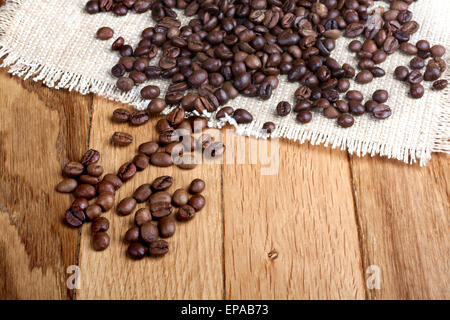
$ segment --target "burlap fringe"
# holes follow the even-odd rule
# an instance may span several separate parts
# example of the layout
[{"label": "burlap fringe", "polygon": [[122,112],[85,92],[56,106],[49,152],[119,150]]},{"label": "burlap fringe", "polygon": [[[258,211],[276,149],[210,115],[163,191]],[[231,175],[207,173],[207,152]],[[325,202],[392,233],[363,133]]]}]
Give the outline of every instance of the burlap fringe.
[{"label": "burlap fringe", "polygon": [[[436,122],[432,129],[432,148],[424,150],[402,148],[376,143],[370,143],[358,140],[352,140],[311,131],[304,131],[300,126],[295,128],[281,128],[272,134],[272,138],[284,138],[304,143],[309,141],[313,145],[322,145],[336,149],[346,150],[351,154],[355,154],[360,157],[367,155],[374,156],[378,155],[396,159],[411,164],[415,163],[419,160],[420,166],[424,166],[431,158],[432,152],[441,152],[450,154],[450,103],[450,94],[447,89],[444,95],[444,105],[436,106],[437,110]],[[107,84],[90,77],[46,67],[36,62],[23,60],[18,52],[12,52],[0,42],[0,59],[6,57],[0,67],[8,67],[8,72],[15,76],[21,77],[25,80],[32,77],[34,81],[41,81],[49,88],[74,90],[83,94],[94,93],[112,100],[132,105],[139,109],[144,107],[145,101],[141,99],[136,89],[126,93],[122,93],[112,84]],[[230,123],[236,127],[237,134],[259,138],[267,139],[268,135],[260,129],[264,123],[257,120],[250,124],[245,126],[238,125],[232,118],[228,117],[223,121],[210,121],[208,126],[220,128],[226,123]],[[4,35],[11,25],[15,13],[25,0],[9,0],[2,8],[0,12],[0,36]]]}]

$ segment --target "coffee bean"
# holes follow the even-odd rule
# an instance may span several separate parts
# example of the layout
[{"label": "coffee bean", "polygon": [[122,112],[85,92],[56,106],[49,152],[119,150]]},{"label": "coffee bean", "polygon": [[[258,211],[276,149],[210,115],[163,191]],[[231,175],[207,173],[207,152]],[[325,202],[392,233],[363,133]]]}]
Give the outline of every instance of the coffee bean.
[{"label": "coffee bean", "polygon": [[189,187],[189,193],[194,194],[198,194],[202,192],[203,191],[205,187],[205,183],[203,180],[199,179],[194,179],[191,183]]},{"label": "coffee bean", "polygon": [[156,191],[164,191],[171,187],[173,183],[173,178],[170,176],[163,176],[156,178],[151,185],[152,189]]},{"label": "coffee bean", "polygon": [[103,167],[99,165],[95,164],[90,164],[92,165],[87,166],[86,171],[89,175],[96,177],[100,177],[103,173]]},{"label": "coffee bean", "polygon": [[193,207],[196,211],[200,211],[205,205],[205,199],[202,195],[198,194],[197,194],[195,195],[194,195],[189,199],[188,204]]},{"label": "coffee bean", "polygon": [[237,123],[241,124],[245,124],[250,123],[253,121],[253,117],[247,110],[243,109],[236,109],[233,114],[233,117]]},{"label": "coffee bean", "polygon": [[119,168],[117,176],[124,182],[127,181],[133,177],[136,173],[137,169],[134,163],[130,162],[126,162]]},{"label": "coffee bean", "polygon": [[341,127],[346,128],[353,126],[354,122],[354,118],[351,115],[347,114],[342,114],[338,119],[338,123]]},{"label": "coffee bean", "polygon": [[403,66],[400,66],[396,68],[394,72],[394,75],[397,80],[404,81],[406,80],[409,74],[409,69]]},{"label": "coffee bean", "polygon": [[78,176],[82,174],[84,170],[84,166],[80,163],[78,162],[70,162],[66,164],[63,170],[63,174],[68,177],[74,177]]},{"label": "coffee bean", "polygon": [[378,105],[378,103],[376,101],[372,100],[368,100],[364,105],[365,108],[367,112],[373,112],[373,111]]},{"label": "coffee bean", "polygon": [[98,30],[96,34],[97,38],[101,40],[107,40],[113,37],[114,33],[114,32],[111,28],[107,27],[103,27],[99,29]]},{"label": "coffee bean", "polygon": [[426,81],[434,81],[440,78],[441,74],[440,70],[437,68],[428,66],[423,76],[423,79]]},{"label": "coffee bean", "polygon": [[385,119],[391,116],[392,114],[392,112],[389,106],[381,104],[381,105],[376,106],[373,110],[373,115],[378,119]]},{"label": "coffee bean", "polygon": [[56,186],[56,190],[59,192],[64,193],[69,193],[73,192],[76,188],[78,184],[76,180],[75,179],[67,178],[63,180]]},{"label": "coffee bean", "polygon": [[340,114],[338,110],[334,107],[332,106],[326,107],[328,108],[323,109],[323,115],[327,118],[332,119],[337,118]]},{"label": "coffee bean", "polygon": [[265,122],[262,127],[262,131],[263,130],[268,134],[269,134],[273,133],[276,128],[276,125],[272,122]]},{"label": "coffee bean", "polygon": [[128,122],[130,118],[131,114],[128,110],[121,108],[117,108],[119,109],[114,110],[113,115],[113,120],[117,122],[123,123],[124,122]]},{"label": "coffee bean", "polygon": [[96,195],[96,189],[92,185],[86,184],[81,184],[76,187],[74,194],[75,197],[80,198],[91,199],[95,197]]},{"label": "coffee bean", "polygon": [[149,115],[154,115],[158,114],[166,108],[166,103],[163,99],[159,98],[154,98],[156,99],[152,99],[147,108],[147,111]]},{"label": "coffee bean", "polygon": [[159,87],[153,85],[149,85],[142,88],[141,93],[141,97],[145,99],[153,99],[157,98],[160,94],[160,90]]},{"label": "coffee bean", "polygon": [[120,146],[126,146],[130,145],[133,141],[133,138],[130,134],[122,132],[115,132],[112,137],[112,141],[115,145]]},{"label": "coffee bean", "polygon": [[86,218],[84,212],[79,208],[73,208],[73,207],[66,211],[65,216],[65,222],[71,227],[72,227],[76,228],[81,226],[84,222]]},{"label": "coffee bean", "polygon": [[433,57],[441,57],[445,55],[446,51],[445,47],[444,47],[441,45],[433,45],[435,46],[431,47],[430,51]]},{"label": "coffee bean", "polygon": [[135,126],[139,126],[144,124],[148,122],[150,118],[146,111],[139,111],[133,113],[130,118],[130,123]]},{"label": "coffee bean", "polygon": [[190,220],[195,216],[196,210],[192,207],[189,205],[182,205],[177,212],[176,216],[177,220],[182,221],[186,221]]},{"label": "coffee bean", "polygon": [[231,117],[234,111],[233,107],[227,106],[219,110],[216,114],[216,119],[219,120],[224,119],[226,115]]},{"label": "coffee bean", "polygon": [[438,91],[441,90],[445,89],[448,85],[448,80],[442,79],[443,80],[439,80],[433,83],[433,89]]},{"label": "coffee bean", "polygon": [[170,125],[175,126],[179,125],[183,121],[185,117],[185,113],[184,109],[180,108],[175,108],[175,109],[171,111],[171,112],[167,117],[167,121],[168,121]]},{"label": "coffee bean", "polygon": [[131,90],[134,86],[135,82],[130,78],[126,77],[121,77],[117,80],[116,85],[118,89],[124,92],[127,92]]},{"label": "coffee bean", "polygon": [[415,70],[411,72],[410,72],[408,76],[407,77],[407,81],[411,84],[419,84],[424,80],[423,77],[422,73],[419,71]]},{"label": "coffee bean", "polygon": [[92,164],[94,164],[98,162],[100,158],[100,154],[97,150],[91,149],[89,149],[82,158],[81,162],[84,166],[88,166]]},{"label": "coffee bean", "polygon": [[414,57],[410,62],[410,66],[412,69],[416,69],[416,70],[424,68],[425,64],[425,60],[419,57]]},{"label": "coffee bean", "polygon": [[102,182],[100,182],[97,186],[97,190],[99,194],[107,191],[106,190],[107,188],[109,191],[109,186],[107,186],[106,182],[111,184],[114,188],[115,190],[119,189],[122,185],[122,180],[116,175],[112,174],[108,174],[103,177],[103,182],[105,182],[105,191],[100,192],[99,187]]},{"label": "coffee bean", "polygon": [[381,103],[385,103],[388,99],[389,95],[387,91],[382,89],[375,91],[372,96],[373,100],[381,104]]},{"label": "coffee bean", "polygon": [[167,242],[163,240],[158,240],[150,243],[149,248],[149,252],[151,256],[156,257],[162,256],[166,254],[169,250],[169,246]]},{"label": "coffee bean", "polygon": [[99,182],[99,178],[97,177],[92,176],[88,175],[82,175],[78,177],[79,182],[83,184],[87,184],[94,185],[94,186]]},{"label": "coffee bean", "polygon": [[150,196],[152,193],[150,184],[144,184],[137,188],[133,194],[133,198],[138,202],[136,203],[141,203],[147,201]]},{"label": "coffee bean", "polygon": [[122,216],[130,215],[135,208],[136,206],[136,201],[134,198],[130,197],[125,197],[127,198],[122,199],[117,206],[117,213]]},{"label": "coffee bean", "polygon": [[338,100],[336,103],[336,108],[341,112],[345,113],[349,111],[349,106],[347,102],[342,100]]},{"label": "coffee bean", "polygon": [[417,84],[411,84],[410,90],[410,94],[412,98],[417,99],[418,99],[422,98],[425,92],[425,90],[423,86],[419,83],[415,83]]},{"label": "coffee bean", "polygon": [[85,210],[85,214],[87,219],[90,221],[92,221],[101,216],[102,212],[102,208],[99,206],[95,204],[91,205],[89,205]]},{"label": "coffee bean", "polygon": [[85,8],[86,12],[90,14],[95,14],[99,12],[100,12],[99,1],[97,0],[91,0],[86,3]]},{"label": "coffee bean", "polygon": [[310,111],[304,110],[299,112],[296,118],[297,121],[304,124],[309,123],[312,119],[312,113]]},{"label": "coffee bean", "polygon": [[175,232],[175,222],[173,218],[171,217],[165,217],[158,221],[158,223],[159,235],[163,238],[167,238],[173,236],[173,235]]},{"label": "coffee bean", "polygon": [[124,240],[129,243],[134,243],[139,241],[140,236],[140,232],[139,227],[132,227],[125,233]]},{"label": "coffee bean", "polygon": [[183,189],[177,189],[174,193],[172,197],[172,202],[175,206],[180,207],[186,205],[189,199],[189,195],[187,191]]},{"label": "coffee bean", "polygon": [[82,210],[86,210],[89,205],[88,201],[84,198],[77,198],[72,202],[71,207],[72,208],[74,208]]},{"label": "coffee bean", "polygon": [[159,145],[155,142],[148,142],[141,144],[138,149],[139,151],[140,152],[148,156],[150,156],[155,153],[156,153],[159,147]]},{"label": "coffee bean", "polygon": [[168,167],[174,164],[171,156],[168,154],[164,152],[156,152],[150,156],[150,160],[151,164],[160,167]]},{"label": "coffee bean", "polygon": [[94,234],[100,232],[106,232],[109,228],[110,225],[109,220],[103,217],[98,217],[92,222],[91,227],[91,232]]},{"label": "coffee bean", "polygon": [[169,199],[169,202],[151,202],[149,207],[153,218],[155,219],[159,219],[163,217],[167,216],[171,214],[173,209]]},{"label": "coffee bean", "polygon": [[113,43],[111,47],[111,49],[115,51],[120,49],[124,44],[125,41],[123,37],[118,37]]},{"label": "coffee bean", "polygon": [[96,251],[102,251],[108,248],[110,243],[110,239],[109,235],[105,232],[98,232],[93,235],[93,249]]},{"label": "coffee bean", "polygon": [[280,101],[282,102],[278,103],[276,110],[278,115],[283,117],[288,115],[291,111],[291,106],[288,102],[284,101]]},{"label": "coffee bean", "polygon": [[157,240],[159,235],[158,228],[151,222],[147,222],[140,226],[140,234],[141,238],[146,244],[150,244],[152,242]]},{"label": "coffee bean", "polygon": [[114,203],[114,195],[113,195],[110,193],[101,193],[97,198],[95,203],[102,208],[103,211],[106,212],[110,210],[113,207]]},{"label": "coffee bean", "polygon": [[363,94],[359,91],[355,90],[351,90],[347,92],[346,97],[347,100],[351,100],[362,101],[364,98]]},{"label": "coffee bean", "polygon": [[162,191],[161,192],[157,192],[152,194],[149,198],[149,203],[152,204],[160,202],[166,202],[170,203],[171,201],[171,196],[168,192]]},{"label": "coffee bean", "polygon": [[141,226],[146,223],[152,220],[152,217],[149,209],[147,208],[142,208],[138,210],[137,209],[134,220],[136,225],[139,226]]},{"label": "coffee bean", "polygon": [[372,81],[373,79],[373,75],[371,72],[367,70],[362,70],[364,71],[359,72],[356,77],[356,82],[357,82],[361,84],[366,84]]},{"label": "coffee bean", "polygon": [[114,195],[116,190],[115,186],[111,183],[105,180],[103,180],[96,185],[97,193],[99,195],[104,193],[108,193],[112,195]]},{"label": "coffee bean", "polygon": [[147,251],[146,247],[141,244],[137,242],[134,242],[130,244],[127,249],[127,253],[129,257],[135,260],[139,260],[143,259]]}]

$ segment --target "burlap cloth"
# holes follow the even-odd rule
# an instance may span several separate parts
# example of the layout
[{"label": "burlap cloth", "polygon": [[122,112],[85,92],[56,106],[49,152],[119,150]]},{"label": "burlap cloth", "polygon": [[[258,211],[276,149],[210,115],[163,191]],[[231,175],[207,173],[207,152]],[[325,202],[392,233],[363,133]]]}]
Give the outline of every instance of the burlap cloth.
[{"label": "burlap cloth", "polygon": [[[86,94],[92,92],[110,99],[130,104],[139,109],[144,109],[147,103],[140,98],[139,87],[124,95],[115,88],[115,80],[110,74],[110,69],[117,61],[118,55],[110,50],[111,43],[119,35],[123,36],[129,44],[135,45],[140,39],[141,30],[154,24],[149,13],[140,15],[131,13],[123,17],[117,17],[112,14],[87,15],[83,10],[86,0],[6,0],[6,5],[0,8],[0,57],[6,57],[1,67],[8,67],[11,74],[26,78],[32,78],[56,89],[64,88]],[[341,129],[335,122],[315,113],[312,123],[301,125],[295,121],[295,113],[281,119],[273,111],[280,100],[293,101],[293,93],[299,85],[286,82],[284,75],[280,78],[280,85],[269,101],[264,101],[254,98],[238,97],[228,104],[234,107],[245,107],[254,115],[255,121],[247,126],[238,126],[237,133],[263,138],[267,136],[260,130],[265,121],[272,121],[278,126],[273,136],[280,137],[345,149],[360,156],[377,154],[411,163],[418,162],[422,165],[431,158],[432,151],[450,153],[450,99],[449,88],[440,93],[427,90],[423,99],[415,100],[407,97],[408,87],[393,78],[392,74],[396,66],[407,65],[411,58],[397,52],[380,66],[387,71],[387,76],[377,79],[370,84],[362,86],[352,83],[352,88],[361,90],[367,99],[376,89],[385,88],[390,92],[389,104],[393,111],[392,117],[381,122],[368,115],[356,117],[355,125],[349,129]],[[412,37],[412,44],[421,39],[427,39],[433,44],[442,44],[450,49],[449,33],[450,25],[450,0],[419,0],[411,6],[415,20],[421,24],[420,31]],[[350,61],[356,67],[357,60],[346,50],[349,39],[340,38],[332,56],[342,63]],[[115,30],[115,37],[108,41],[95,40],[95,33],[101,26],[109,26]],[[151,81],[162,87],[162,96],[169,83],[165,80]],[[211,121],[209,125],[219,127],[223,124]],[[183,25],[188,20],[180,15]],[[448,70],[443,78],[449,78]],[[376,1],[377,6],[384,3]],[[427,89],[431,83],[425,83]],[[449,52],[446,56],[448,62]]]}]

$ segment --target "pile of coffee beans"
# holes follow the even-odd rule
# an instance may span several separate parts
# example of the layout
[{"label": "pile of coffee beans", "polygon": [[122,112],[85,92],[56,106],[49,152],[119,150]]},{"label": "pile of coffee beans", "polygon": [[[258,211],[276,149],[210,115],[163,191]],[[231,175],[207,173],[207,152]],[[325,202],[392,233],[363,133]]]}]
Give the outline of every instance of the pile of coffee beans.
[{"label": "pile of coffee beans", "polygon": [[[161,238],[167,238],[172,237],[175,232],[176,226],[176,220],[184,222],[192,219],[198,211],[202,210],[205,205],[205,199],[201,194],[205,187],[205,182],[200,179],[194,179],[191,183],[187,191],[181,188],[176,190],[172,195],[167,190],[173,185],[173,178],[170,176],[162,176],[155,179],[152,183],[144,184],[137,188],[132,196],[122,199],[117,207],[117,213],[122,216],[126,216],[132,214],[139,203],[148,203],[148,207],[144,207],[137,210],[134,217],[134,226],[127,231],[124,238],[129,245],[127,251],[128,256],[133,259],[138,260],[144,258],[147,254],[154,257],[164,256],[169,250],[169,244]],[[178,212],[172,214],[175,206]]]},{"label": "pile of coffee beans", "polygon": [[[134,49],[119,39],[114,42],[113,49],[119,50],[121,57],[111,73],[118,78],[117,87],[124,92],[150,79],[168,78],[172,82],[162,104],[162,99],[156,103],[152,100],[147,110],[149,114],[157,114],[168,105],[180,105],[185,111],[212,112],[240,94],[265,100],[269,99],[278,85],[278,75],[287,75],[288,81],[300,83],[295,95],[298,105],[293,108],[300,123],[310,122],[313,115],[311,111],[320,110],[325,117],[336,118],[339,125],[347,128],[355,123],[352,116],[368,112],[378,119],[385,119],[390,112],[376,113],[358,105],[346,112],[339,97],[350,89],[350,78],[361,84],[369,83],[375,78],[384,76],[386,72],[378,65],[399,49],[407,53],[414,52],[419,55],[411,64],[413,68],[419,68],[424,62],[424,57],[433,56],[433,60],[427,68],[426,78],[435,79],[438,63],[442,69],[442,55],[446,52],[442,46],[428,47],[422,40],[415,46],[409,45],[410,36],[419,30],[419,26],[408,6],[416,0],[390,1],[388,11],[381,7],[370,9],[377,2],[373,0],[328,0],[324,1],[290,0],[239,0],[234,1],[158,0],[152,2],[150,10],[157,25],[144,29],[140,43]],[[352,38],[363,37],[363,41],[355,40],[350,43],[349,50],[355,53],[359,60],[358,71],[348,63],[341,64],[331,57],[336,40],[343,35]],[[254,117],[244,109],[233,110],[227,106],[217,117],[231,116],[239,123],[250,123]],[[416,98],[424,95],[416,69],[411,76],[411,95]],[[184,10],[185,15],[193,18],[182,27],[173,8]],[[280,102],[275,112],[282,117],[289,114],[291,108]],[[163,51],[157,66],[150,65],[150,61],[157,56],[159,48]],[[440,81],[433,88],[437,90],[446,86],[446,81]],[[142,93],[143,99],[155,99],[144,89]],[[268,129],[273,131],[273,127],[267,124]]]},{"label": "pile of coffee beans", "polygon": [[[446,49],[440,45],[431,46],[427,40],[420,40],[415,45],[405,42],[401,44],[400,49],[404,54],[416,56],[409,63],[410,70],[405,66],[400,66],[395,69],[394,73],[395,79],[408,83],[410,87],[410,96],[413,98],[418,99],[422,98],[425,92],[424,86],[422,85],[423,81],[433,82],[432,89],[437,90],[444,90],[448,85],[448,81],[444,79],[438,80],[447,68],[446,62],[442,58],[446,52]],[[425,68],[424,74],[420,71]],[[428,62],[425,61],[429,58]]]},{"label": "pile of coffee beans", "polygon": [[91,0],[86,3],[85,9],[87,13],[91,14],[95,14],[101,12],[113,12],[117,16],[125,16],[131,10],[137,13],[142,13],[147,12],[150,8],[152,0]]},{"label": "pile of coffee beans", "polygon": [[110,210],[114,205],[115,200],[114,198],[115,192],[122,184],[121,180],[115,175],[108,174],[101,178],[103,174],[103,168],[98,163],[100,158],[100,154],[97,150],[91,149],[85,153],[80,162],[72,161],[67,163],[63,169],[63,174],[64,178],[56,187],[57,191],[63,193],[72,193],[75,197],[75,199],[65,214],[65,223],[69,226],[75,228],[81,227],[86,222],[92,222],[93,244],[94,250],[99,251],[105,250],[109,246],[110,238],[106,232],[109,227],[109,221],[100,215]]}]

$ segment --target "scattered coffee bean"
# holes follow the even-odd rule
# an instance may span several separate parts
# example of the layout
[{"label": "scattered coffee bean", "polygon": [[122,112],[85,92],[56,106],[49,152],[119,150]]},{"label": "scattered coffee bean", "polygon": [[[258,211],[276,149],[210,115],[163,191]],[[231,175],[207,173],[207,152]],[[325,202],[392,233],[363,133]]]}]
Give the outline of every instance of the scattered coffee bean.
[{"label": "scattered coffee bean", "polygon": [[113,37],[114,33],[114,32],[111,28],[107,27],[103,27],[99,29],[98,30],[96,34],[97,38],[101,40],[107,40]]},{"label": "scattered coffee bean", "polygon": [[141,238],[146,244],[150,244],[152,242],[157,240],[159,235],[158,228],[151,222],[147,222],[140,226],[140,234]]},{"label": "scattered coffee bean", "polygon": [[109,220],[103,217],[98,217],[93,221],[91,225],[91,229],[92,233],[102,232],[106,232],[108,230],[110,225]]},{"label": "scattered coffee bean", "polygon": [[64,193],[70,193],[74,191],[77,188],[78,184],[76,180],[75,179],[67,178],[63,180],[56,186],[56,190],[59,192]]},{"label": "scattered coffee bean", "polygon": [[78,162],[70,162],[66,164],[63,170],[64,175],[68,177],[74,177],[78,176],[82,174],[84,170],[84,165]]},{"label": "scattered coffee bean", "polygon": [[285,101],[280,101],[282,102],[278,103],[276,110],[278,115],[284,117],[288,115],[291,111],[291,106],[289,103]]},{"label": "scattered coffee bean", "polygon": [[138,242],[140,237],[140,232],[139,227],[133,227],[126,231],[124,238],[126,242],[131,243]]},{"label": "scattered coffee bean", "polygon": [[93,249],[96,251],[102,251],[108,248],[110,243],[110,239],[109,235],[105,232],[98,232],[93,235]]},{"label": "scattered coffee bean", "polygon": [[354,118],[351,115],[347,114],[342,114],[338,119],[338,123],[341,127],[346,128],[353,126],[354,122]]},{"label": "scattered coffee bean", "polygon": [[71,227],[72,227],[76,228],[81,226],[84,222],[86,218],[84,213],[80,208],[76,208],[72,207],[70,209],[66,211],[65,216],[65,222]]},{"label": "scattered coffee bean", "polygon": [[129,257],[135,260],[139,260],[143,259],[147,251],[146,247],[143,245],[137,242],[133,242],[128,246],[127,253]]},{"label": "scattered coffee bean", "polygon": [[102,208],[99,206],[95,204],[94,205],[90,205],[86,208],[85,212],[86,218],[90,221],[92,221],[101,216],[102,212]]},{"label": "scattered coffee bean", "polygon": [[445,89],[448,85],[448,81],[444,79],[443,80],[439,80],[433,83],[433,89],[435,90],[439,90],[437,91]]},{"label": "scattered coffee bean", "polygon": [[136,206],[136,201],[134,198],[130,197],[127,197],[122,200],[121,200],[117,206],[117,213],[122,216],[124,216],[128,215],[132,213]]},{"label": "scattered coffee bean", "polygon": [[175,232],[175,222],[173,218],[171,217],[164,217],[158,221],[158,225],[159,233],[160,237],[165,238],[171,237]]},{"label": "scattered coffee bean", "polygon": [[147,208],[142,208],[138,210],[137,209],[134,220],[136,225],[139,226],[141,226],[146,223],[152,221],[152,217],[149,209]]},{"label": "scattered coffee bean", "polygon": [[380,90],[377,90],[373,93],[372,98],[375,101],[379,103],[385,103],[388,99],[389,95],[387,91],[382,89],[378,89]]},{"label": "scattered coffee bean", "polygon": [[110,210],[113,207],[114,203],[114,195],[110,193],[101,193],[97,198],[95,203],[102,208],[102,211],[106,212]]},{"label": "scattered coffee bean", "polygon": [[130,145],[133,141],[133,138],[130,134],[122,132],[115,132],[112,137],[112,141],[115,145],[120,146],[126,146]]},{"label": "scattered coffee bean", "polygon": [[170,176],[163,176],[156,178],[151,185],[152,189],[156,191],[164,191],[171,187],[173,183],[173,178]]},{"label": "scattered coffee bean", "polygon": [[150,243],[149,248],[149,252],[151,256],[158,257],[165,255],[169,250],[169,246],[167,242],[163,240],[158,240]]},{"label": "scattered coffee bean", "polygon": [[199,179],[194,179],[191,183],[189,187],[189,193],[194,194],[198,194],[202,192],[203,191],[205,187],[205,183],[203,180]]}]

